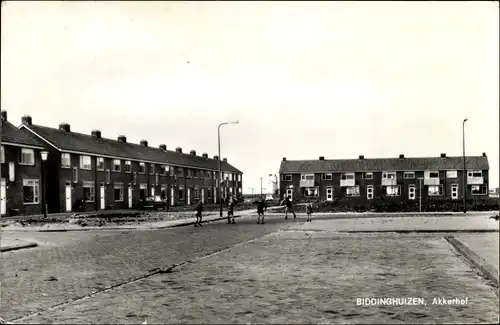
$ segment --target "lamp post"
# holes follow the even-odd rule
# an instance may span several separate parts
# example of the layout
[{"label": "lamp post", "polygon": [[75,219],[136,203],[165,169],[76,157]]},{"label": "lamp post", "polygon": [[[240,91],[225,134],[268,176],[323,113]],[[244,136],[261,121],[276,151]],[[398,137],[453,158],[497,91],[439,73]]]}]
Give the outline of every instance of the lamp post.
[{"label": "lamp post", "polygon": [[464,208],[463,212],[466,213],[467,209],[467,204],[466,200],[467,192],[466,173],[466,167],[465,148],[465,122],[469,121],[468,120],[468,118],[465,118],[463,121],[463,200]]},{"label": "lamp post", "polygon": [[262,189],[262,182],[263,178],[261,176],[260,181],[260,199],[262,199],[262,194],[263,196]]},{"label": "lamp post", "polygon": [[221,179],[222,177],[221,157],[220,148],[220,128],[222,125],[235,124],[239,124],[239,121],[236,121],[232,122],[224,122],[220,124],[219,123],[218,130],[218,155],[219,183],[219,191],[220,211],[220,217],[224,216],[223,215],[222,193]]},{"label": "lamp post", "polygon": [[48,151],[43,150],[39,153],[41,154],[42,164],[42,180],[43,184],[42,188],[43,192],[42,194],[43,206],[42,204],[44,218],[47,218],[47,209],[46,190],[46,175],[45,164],[48,157]]}]

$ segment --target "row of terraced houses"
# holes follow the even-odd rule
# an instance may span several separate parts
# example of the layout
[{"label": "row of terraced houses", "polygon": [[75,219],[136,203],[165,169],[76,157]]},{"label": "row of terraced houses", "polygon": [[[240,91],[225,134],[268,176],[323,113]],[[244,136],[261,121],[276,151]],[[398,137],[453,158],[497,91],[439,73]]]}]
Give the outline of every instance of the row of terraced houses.
[{"label": "row of terraced houses", "polygon": [[[220,203],[219,186],[222,186],[222,194],[225,198],[230,194],[238,197],[242,195],[242,172],[230,164],[225,157],[221,162],[222,182],[219,181],[219,156],[209,158],[205,152],[200,156],[193,150],[185,154],[179,147],[172,151],[162,144],[158,148],[149,146],[147,140],[142,140],[139,144],[129,143],[124,135],[118,136],[116,140],[103,138],[99,130],[94,130],[86,134],[74,132],[68,123],[61,123],[58,128],[54,128],[33,124],[31,115],[22,117],[21,124],[18,128],[8,121],[6,111],[2,111],[1,168],[1,214],[41,214],[45,203],[48,213],[68,212],[80,207],[85,211],[136,208],[143,197],[159,195],[171,205],[193,205],[200,201],[207,203]],[[48,152],[46,161],[42,161],[41,151]],[[42,193],[45,188],[45,202]]]},{"label": "row of terraced houses", "polygon": [[378,198],[387,197],[403,200],[441,200],[445,199],[454,200],[463,200],[463,187],[467,185],[466,192],[467,199],[484,199],[488,198],[489,165],[486,153],[481,156],[465,156],[466,181],[463,181],[464,161],[463,157],[450,157],[443,153],[438,157],[408,158],[402,154],[397,158],[386,158],[368,159],[361,155],[356,159],[329,160],[321,157],[317,160],[289,160],[283,158],[280,168],[280,193],[284,193],[296,201],[301,201],[309,199],[331,201],[335,199],[352,198],[363,201],[370,201]]}]

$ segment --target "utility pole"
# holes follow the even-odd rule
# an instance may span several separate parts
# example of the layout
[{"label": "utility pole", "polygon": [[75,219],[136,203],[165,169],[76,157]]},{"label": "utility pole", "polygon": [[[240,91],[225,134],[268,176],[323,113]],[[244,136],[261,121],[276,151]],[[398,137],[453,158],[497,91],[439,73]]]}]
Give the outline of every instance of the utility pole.
[{"label": "utility pole", "polygon": [[260,181],[261,181],[260,190],[260,197],[262,200],[262,182],[263,178],[261,176]]},{"label": "utility pole", "polygon": [[465,122],[469,121],[468,120],[468,118],[465,118],[463,121],[463,202],[464,208],[463,212],[466,213],[467,209],[467,203],[466,199],[467,193],[466,171],[466,166],[465,147]]}]

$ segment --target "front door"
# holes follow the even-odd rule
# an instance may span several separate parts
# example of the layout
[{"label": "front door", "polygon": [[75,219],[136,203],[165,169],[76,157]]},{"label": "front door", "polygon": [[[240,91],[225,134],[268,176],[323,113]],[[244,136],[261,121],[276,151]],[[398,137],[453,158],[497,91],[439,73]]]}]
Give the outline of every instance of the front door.
[{"label": "front door", "polygon": [[72,210],[72,195],[71,186],[67,181],[65,188],[65,211],[69,212],[70,211]]},{"label": "front door", "polygon": [[106,186],[102,185],[100,187],[100,209],[104,210],[105,208],[105,187]]},{"label": "front door", "polygon": [[288,198],[289,196],[289,198],[292,202],[293,198],[293,189],[289,188],[287,189],[286,190],[286,194]]},{"label": "front door", "polygon": [[172,185],[170,193],[170,205],[173,206],[174,206],[174,188]]},{"label": "front door", "polygon": [[373,186],[369,185],[367,188],[367,199],[373,199]]},{"label": "front door", "polygon": [[416,196],[416,189],[415,185],[411,185],[410,184],[409,189],[408,195],[410,200],[414,200]]},{"label": "front door", "polygon": [[1,179],[0,192],[0,197],[1,203],[0,214],[2,215],[6,214],[6,183],[5,179]]},{"label": "front door", "polygon": [[201,201],[204,205],[205,201],[204,199],[205,197],[205,191],[203,187],[201,190]]},{"label": "front door", "polygon": [[133,189],[131,185],[129,185],[128,190],[128,207],[131,208],[132,208],[133,202]]},{"label": "front door", "polygon": [[454,200],[458,199],[458,192],[459,188],[458,184],[452,184],[451,189],[451,198]]},{"label": "front door", "polygon": [[326,200],[328,201],[332,201],[333,199],[333,188],[331,187],[327,187],[326,192]]},{"label": "front door", "polygon": [[190,203],[191,189],[189,188],[187,188],[187,205],[190,205]]}]

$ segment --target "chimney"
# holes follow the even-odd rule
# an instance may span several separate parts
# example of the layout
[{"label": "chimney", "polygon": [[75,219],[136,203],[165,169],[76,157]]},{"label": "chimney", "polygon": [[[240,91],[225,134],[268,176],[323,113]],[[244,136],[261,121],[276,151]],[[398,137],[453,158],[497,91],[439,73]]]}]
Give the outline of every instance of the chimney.
[{"label": "chimney", "polygon": [[66,132],[70,132],[70,124],[66,123],[63,123],[59,124],[59,130],[65,131]]},{"label": "chimney", "polygon": [[227,162],[227,158],[223,158],[223,162]]},{"label": "chimney", "polygon": [[148,141],[146,140],[141,140],[140,143],[141,146],[148,147]]},{"label": "chimney", "polygon": [[32,117],[28,115],[24,115],[26,116],[23,116],[21,120],[23,125],[24,124],[31,126],[32,124]]},{"label": "chimney", "polygon": [[175,152],[182,153],[182,148],[181,147],[178,147],[174,150],[177,151]]},{"label": "chimney", "polygon": [[92,136],[97,138],[101,138],[101,131],[97,130],[92,130],[91,134]]},{"label": "chimney", "polygon": [[168,150],[167,149],[166,145],[164,144],[160,144],[159,146],[159,150],[160,149],[164,151]]},{"label": "chimney", "polygon": [[196,151],[195,150],[191,150],[190,153],[191,155],[196,156]]},{"label": "chimney", "polygon": [[320,156],[319,159],[320,160],[324,160],[324,156]]},{"label": "chimney", "polygon": [[283,157],[282,160],[285,161],[286,161],[286,157]]},{"label": "chimney", "polygon": [[3,121],[7,121],[7,111],[1,111],[1,120]]},{"label": "chimney", "polygon": [[400,154],[399,157],[399,159],[405,159],[404,154]]},{"label": "chimney", "polygon": [[482,155],[483,157],[487,157],[486,153],[484,151]]},{"label": "chimney", "polygon": [[215,160],[219,160],[219,158],[216,154],[213,158]]},{"label": "chimney", "polygon": [[442,158],[446,158],[446,153],[441,153],[440,157]]},{"label": "chimney", "polygon": [[126,136],[122,135],[119,135],[117,138],[118,141],[124,143],[128,142],[127,141]]},{"label": "chimney", "polygon": [[364,155],[359,155],[359,159],[362,160],[364,159]]},{"label": "chimney", "polygon": [[208,160],[208,154],[207,153],[203,153],[202,156],[203,158],[207,158]]}]

